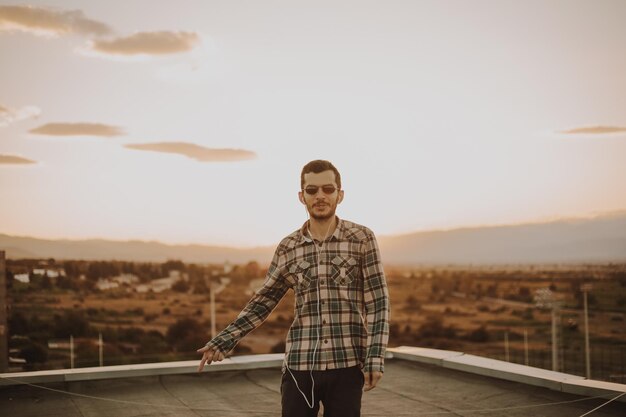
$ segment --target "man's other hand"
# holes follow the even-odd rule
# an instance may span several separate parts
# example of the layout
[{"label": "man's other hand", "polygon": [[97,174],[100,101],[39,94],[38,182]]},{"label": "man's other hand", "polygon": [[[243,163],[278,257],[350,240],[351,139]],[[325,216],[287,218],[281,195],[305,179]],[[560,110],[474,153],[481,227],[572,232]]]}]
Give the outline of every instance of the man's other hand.
[{"label": "man's other hand", "polygon": [[383,377],[383,373],[378,371],[373,371],[375,372],[365,372],[364,374],[365,380],[364,391],[368,391],[376,387],[379,382],[382,378]]},{"label": "man's other hand", "polygon": [[210,365],[214,361],[222,361],[224,358],[224,354],[216,348],[205,346],[205,347],[198,349],[197,352],[202,354],[202,358],[198,368],[198,372],[201,372],[204,368],[205,364]]}]

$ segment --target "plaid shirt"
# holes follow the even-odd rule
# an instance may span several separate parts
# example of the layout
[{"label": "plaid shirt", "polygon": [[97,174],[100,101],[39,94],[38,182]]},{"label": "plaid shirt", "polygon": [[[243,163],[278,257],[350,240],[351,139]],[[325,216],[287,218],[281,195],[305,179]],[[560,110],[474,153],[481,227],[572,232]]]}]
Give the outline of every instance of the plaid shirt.
[{"label": "plaid shirt", "polygon": [[337,226],[334,232],[325,242],[322,249],[306,235],[307,221],[301,228],[283,239],[276,249],[264,283],[235,320],[206,345],[226,353],[233,349],[240,340],[264,321],[290,288],[295,292],[294,320],[288,333],[286,345],[285,365],[294,370],[325,370],[360,365],[366,371],[384,371],[384,357],[389,334],[389,301],[386,281],[375,236],[369,228],[337,218]]}]

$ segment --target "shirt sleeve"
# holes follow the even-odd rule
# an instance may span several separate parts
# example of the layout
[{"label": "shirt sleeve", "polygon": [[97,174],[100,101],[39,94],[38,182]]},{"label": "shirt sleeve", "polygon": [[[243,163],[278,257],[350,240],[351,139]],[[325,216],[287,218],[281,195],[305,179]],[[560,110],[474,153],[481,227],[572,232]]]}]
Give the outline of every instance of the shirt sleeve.
[{"label": "shirt sleeve", "polygon": [[281,265],[284,265],[281,252],[277,247],[264,282],[262,286],[250,300],[235,320],[205,345],[209,347],[215,348],[224,353],[230,352],[244,336],[262,324],[286,293],[289,288],[281,272]]},{"label": "shirt sleeve", "polygon": [[364,368],[365,373],[375,371],[384,372],[384,358],[389,336],[389,322],[390,308],[388,291],[379,249],[375,236],[371,233],[364,246],[362,269],[364,281],[364,299],[368,330],[366,362]]}]

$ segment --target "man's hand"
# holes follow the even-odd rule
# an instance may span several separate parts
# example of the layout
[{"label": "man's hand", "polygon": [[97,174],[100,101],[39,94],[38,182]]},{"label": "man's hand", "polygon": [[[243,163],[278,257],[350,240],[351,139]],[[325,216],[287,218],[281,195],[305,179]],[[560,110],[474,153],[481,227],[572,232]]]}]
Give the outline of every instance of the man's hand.
[{"label": "man's hand", "polygon": [[383,373],[378,371],[373,371],[375,372],[365,372],[364,374],[365,380],[364,391],[368,391],[376,387],[378,383],[382,378],[383,377]]},{"label": "man's hand", "polygon": [[198,368],[198,372],[201,372],[204,368],[205,364],[210,365],[214,361],[222,361],[224,358],[224,354],[216,348],[206,346],[197,350],[198,353],[202,353],[202,358]]}]

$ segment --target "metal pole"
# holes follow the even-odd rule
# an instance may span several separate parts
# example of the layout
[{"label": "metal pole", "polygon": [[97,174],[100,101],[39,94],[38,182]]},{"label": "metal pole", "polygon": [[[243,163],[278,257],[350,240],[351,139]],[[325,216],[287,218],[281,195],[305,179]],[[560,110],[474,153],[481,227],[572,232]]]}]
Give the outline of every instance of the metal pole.
[{"label": "metal pole", "polygon": [[103,365],[103,340],[102,335],[103,334],[99,333],[99,366],[102,367]]},{"label": "metal pole", "polygon": [[553,302],[552,307],[552,338],[552,371],[558,371],[559,369],[558,357],[557,336],[556,312],[556,304],[557,303]]},{"label": "metal pole", "polygon": [[215,298],[216,286],[212,280],[210,282],[210,304],[211,326],[211,337],[215,339],[216,333],[216,319]]},{"label": "metal pole", "polygon": [[504,335],[505,354],[505,359],[508,363],[510,361],[509,350],[509,343],[508,332],[505,332]]},{"label": "metal pole", "polygon": [[5,251],[0,251],[0,373],[8,372],[8,337],[7,314],[8,307],[6,287],[6,272]]},{"label": "metal pole", "polygon": [[529,360],[528,341],[528,334],[527,329],[524,329],[524,341],[525,359],[525,365],[528,366],[529,366]]},{"label": "metal pole", "polygon": [[70,366],[72,370],[74,367],[74,344],[73,335],[70,335]]},{"label": "metal pole", "polygon": [[584,315],[585,337],[585,355],[586,371],[586,375],[587,379],[591,379],[590,354],[589,334],[588,315],[588,306],[587,293],[589,289],[589,286],[583,284],[582,288],[584,292]]}]

